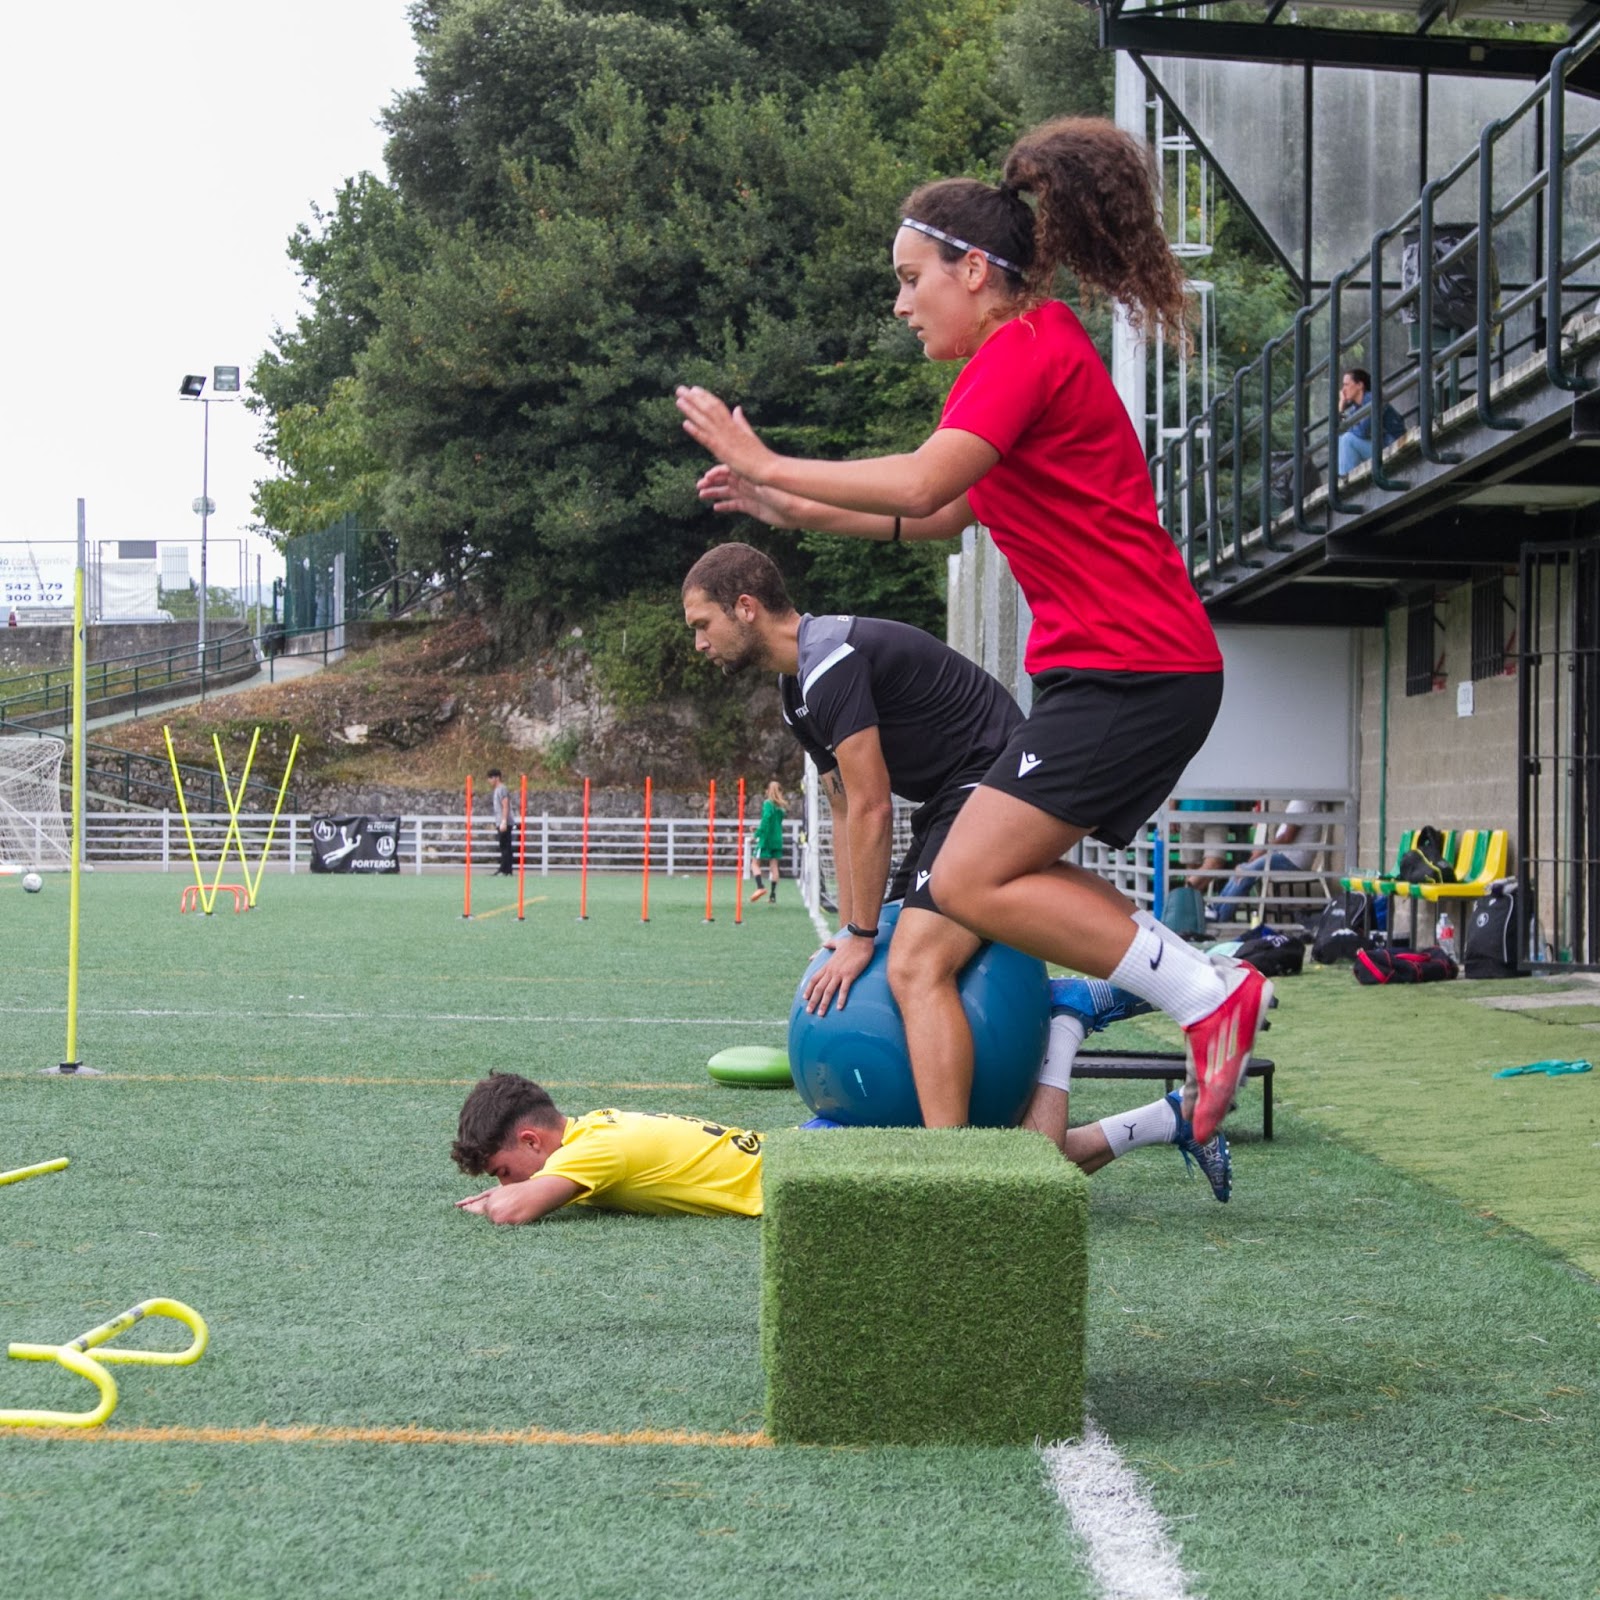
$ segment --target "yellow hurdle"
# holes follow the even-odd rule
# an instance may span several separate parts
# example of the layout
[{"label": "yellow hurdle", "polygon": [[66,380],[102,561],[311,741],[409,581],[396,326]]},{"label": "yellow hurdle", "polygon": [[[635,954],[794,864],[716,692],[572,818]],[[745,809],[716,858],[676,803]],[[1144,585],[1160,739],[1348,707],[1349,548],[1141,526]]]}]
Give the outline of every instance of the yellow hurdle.
[{"label": "yellow hurdle", "polygon": [[[119,1395],[114,1377],[104,1369],[107,1363],[169,1366],[188,1365],[198,1361],[209,1345],[209,1331],[203,1318],[189,1306],[172,1299],[156,1297],[137,1304],[115,1318],[62,1345],[10,1343],[7,1354],[14,1359],[55,1362],[92,1383],[100,1394],[97,1404],[87,1412],[17,1409],[0,1411],[0,1426],[93,1428],[104,1423],[116,1408]],[[145,1318],[154,1316],[166,1317],[184,1324],[194,1335],[188,1348],[177,1351],[117,1350],[102,1347]]]},{"label": "yellow hurdle", "polygon": [[65,1169],[69,1164],[69,1158],[63,1157],[0,1173],[0,1186],[16,1183],[35,1177]]},{"label": "yellow hurdle", "polygon": [[[250,882],[250,864],[246,855],[239,825],[239,820],[260,735],[259,725],[254,731],[236,795],[230,785],[219,735],[213,731],[213,745],[229,814],[229,822],[206,907],[208,915],[213,910],[227,860],[230,844],[237,846],[247,886]],[[251,894],[246,902],[252,907],[255,899]]]}]

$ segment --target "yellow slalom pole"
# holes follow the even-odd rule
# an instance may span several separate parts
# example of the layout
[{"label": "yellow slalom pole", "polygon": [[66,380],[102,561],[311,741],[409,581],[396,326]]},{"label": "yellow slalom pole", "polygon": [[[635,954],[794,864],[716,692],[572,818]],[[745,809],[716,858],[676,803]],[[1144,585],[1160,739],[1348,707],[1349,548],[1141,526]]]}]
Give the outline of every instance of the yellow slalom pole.
[{"label": "yellow slalom pole", "polygon": [[230,842],[237,844],[248,887],[249,867],[238,825],[238,817],[245,793],[260,733],[259,725],[255,730],[241,777],[237,798],[230,786],[225,762],[218,734],[213,733],[213,743],[229,811],[229,821],[211,890],[211,900],[214,904],[225,866]]},{"label": "yellow slalom pole", "polygon": [[209,914],[209,908],[205,906],[205,884],[192,831],[182,784],[169,727],[163,725],[163,732],[173,773],[176,795],[195,874],[196,883],[203,909]]},{"label": "yellow slalom pole", "polygon": [[246,879],[250,906],[254,908],[257,893],[274,836],[277,822],[286,797],[290,778],[300,742],[300,736],[297,732],[293,739],[287,764],[271,819],[254,882],[249,879],[248,864],[246,868]]},{"label": "yellow slalom pole", "polygon": [[70,867],[68,976],[66,1050],[61,1066],[68,1073],[78,1069],[77,1041],[82,857],[84,853],[84,703],[86,696],[86,636],[84,610],[84,571],[80,553],[74,584],[72,829]]},{"label": "yellow slalom pole", "polygon": [[21,1182],[31,1178],[62,1170],[69,1166],[69,1158],[62,1157],[6,1172],[0,1172],[0,1186]]}]

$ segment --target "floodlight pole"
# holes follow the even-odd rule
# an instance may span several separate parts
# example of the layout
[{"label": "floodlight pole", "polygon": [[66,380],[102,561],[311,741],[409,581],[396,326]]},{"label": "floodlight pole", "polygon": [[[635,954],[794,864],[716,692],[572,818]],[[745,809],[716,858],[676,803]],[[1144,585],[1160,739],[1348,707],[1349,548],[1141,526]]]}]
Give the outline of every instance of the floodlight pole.
[{"label": "floodlight pole", "polygon": [[[182,398],[199,402],[203,408],[202,495],[193,507],[201,517],[201,556],[198,606],[197,642],[203,694],[204,690],[207,612],[209,574],[208,565],[208,520],[213,507],[209,495],[209,407],[212,397],[203,394],[206,380],[203,374],[186,374],[178,390]],[[239,390],[239,367],[219,366],[212,369],[215,391],[235,397]]]},{"label": "floodlight pole", "polygon": [[208,568],[208,521],[210,504],[208,484],[209,450],[209,414],[210,398],[201,396],[200,401],[203,408],[203,459],[202,472],[200,570],[197,640],[203,692],[205,673]]}]

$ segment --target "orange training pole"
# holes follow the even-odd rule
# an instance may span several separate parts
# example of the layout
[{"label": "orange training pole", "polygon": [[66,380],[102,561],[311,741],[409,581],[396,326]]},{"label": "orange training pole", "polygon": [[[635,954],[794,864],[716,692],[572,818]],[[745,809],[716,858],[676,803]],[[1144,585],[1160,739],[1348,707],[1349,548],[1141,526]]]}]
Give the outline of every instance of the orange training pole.
[{"label": "orange training pole", "polygon": [[587,776],[584,780],[583,795],[581,866],[580,875],[580,907],[579,920],[587,920],[587,884],[589,857],[590,780]]},{"label": "orange training pole", "polygon": [[705,917],[704,922],[709,923],[714,922],[713,904],[716,797],[716,781],[713,777],[709,782]]},{"label": "orange training pole", "polygon": [[473,793],[472,777],[469,773],[466,780],[465,801],[466,810],[465,821],[465,862],[463,919],[470,919],[471,911],[472,825]]},{"label": "orange training pole", "polygon": [[649,922],[649,893],[652,787],[652,779],[648,775],[645,780],[644,801],[643,864],[643,879],[641,921]]},{"label": "orange training pole", "polygon": [[518,922],[524,920],[524,894],[526,855],[526,827],[527,781],[525,772],[521,775],[520,792],[517,902],[518,908]]},{"label": "orange training pole", "polygon": [[741,775],[737,784],[737,816],[735,870],[736,885],[735,904],[735,925],[742,925],[742,907],[745,795],[745,780]]}]

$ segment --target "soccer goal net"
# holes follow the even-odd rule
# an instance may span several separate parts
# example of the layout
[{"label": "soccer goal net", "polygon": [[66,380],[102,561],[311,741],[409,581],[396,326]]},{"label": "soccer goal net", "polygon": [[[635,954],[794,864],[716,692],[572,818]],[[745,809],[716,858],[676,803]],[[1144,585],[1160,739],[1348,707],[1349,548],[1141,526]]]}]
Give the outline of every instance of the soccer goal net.
[{"label": "soccer goal net", "polygon": [[70,845],[60,797],[60,771],[66,744],[58,738],[0,736],[0,865],[12,867],[63,868],[70,866]]}]

